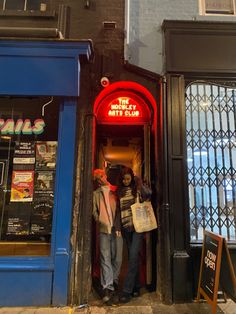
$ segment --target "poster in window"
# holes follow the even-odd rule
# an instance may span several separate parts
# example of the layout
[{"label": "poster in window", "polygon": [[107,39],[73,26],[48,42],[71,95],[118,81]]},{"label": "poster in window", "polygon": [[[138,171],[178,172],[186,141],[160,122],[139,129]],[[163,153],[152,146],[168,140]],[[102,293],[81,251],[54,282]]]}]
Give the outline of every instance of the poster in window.
[{"label": "poster in window", "polygon": [[55,171],[44,171],[39,170],[35,171],[35,180],[34,191],[36,199],[44,197],[48,198],[49,197],[53,197],[54,181],[54,179]]},{"label": "poster in window", "polygon": [[36,153],[36,167],[37,169],[46,170],[55,170],[56,166],[57,146],[57,141],[38,141],[35,143]]},{"label": "poster in window", "polygon": [[29,171],[19,170],[13,170],[12,176],[11,191],[11,196],[10,201],[13,202],[32,202],[33,200],[34,180],[34,171],[28,170]]},{"label": "poster in window", "polygon": [[39,235],[47,235],[51,234],[52,222],[52,218],[53,202],[49,200],[40,200],[36,202],[35,201],[31,216],[31,221],[30,234]]},{"label": "poster in window", "polygon": [[29,234],[30,222],[31,208],[31,204],[27,203],[12,203],[8,206],[8,210],[7,231],[7,235],[27,235]]},{"label": "poster in window", "polygon": [[34,143],[32,142],[16,142],[15,150],[14,151],[13,164],[19,164],[30,165],[35,164],[35,150]]}]

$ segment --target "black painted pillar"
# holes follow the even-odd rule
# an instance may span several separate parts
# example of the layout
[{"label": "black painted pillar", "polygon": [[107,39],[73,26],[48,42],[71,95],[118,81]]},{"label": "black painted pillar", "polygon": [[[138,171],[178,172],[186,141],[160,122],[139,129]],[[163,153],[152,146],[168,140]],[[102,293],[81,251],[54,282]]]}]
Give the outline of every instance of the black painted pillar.
[{"label": "black painted pillar", "polygon": [[170,236],[172,263],[173,297],[173,302],[186,302],[192,300],[192,288],[190,265],[190,259],[188,247],[189,246],[188,233],[188,210],[187,199],[188,195],[187,184],[187,177],[185,161],[186,152],[185,137],[185,89],[183,76],[177,75],[168,75],[167,80],[167,106],[168,140],[168,153],[169,199],[170,221]]}]

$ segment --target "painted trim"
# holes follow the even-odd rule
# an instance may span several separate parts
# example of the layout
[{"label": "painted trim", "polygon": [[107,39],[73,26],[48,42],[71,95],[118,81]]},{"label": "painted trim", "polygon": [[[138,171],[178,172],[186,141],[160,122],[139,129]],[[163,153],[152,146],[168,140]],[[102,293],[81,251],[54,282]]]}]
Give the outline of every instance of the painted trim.
[{"label": "painted trim", "polygon": [[55,233],[54,258],[55,268],[54,273],[52,305],[67,305],[67,295],[69,288],[70,259],[70,237],[72,216],[73,200],[75,152],[76,128],[76,99],[65,99],[64,103],[61,107],[61,111],[59,125],[59,132],[58,139],[59,137],[58,149],[59,153],[57,163],[58,166],[56,170],[56,186],[55,195],[57,196],[54,203],[56,216],[53,224],[55,229],[54,235]]}]

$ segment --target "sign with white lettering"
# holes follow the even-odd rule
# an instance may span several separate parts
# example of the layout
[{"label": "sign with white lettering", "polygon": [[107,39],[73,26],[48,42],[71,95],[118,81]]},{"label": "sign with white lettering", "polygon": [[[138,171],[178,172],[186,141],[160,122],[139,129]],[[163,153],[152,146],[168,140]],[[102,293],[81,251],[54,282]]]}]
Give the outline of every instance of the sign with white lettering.
[{"label": "sign with white lettering", "polygon": [[127,125],[135,124],[135,125],[139,124],[150,123],[151,119],[151,112],[149,106],[144,99],[137,94],[126,91],[117,91],[107,96],[101,103],[96,114],[98,123],[102,122],[104,124],[129,124]]},{"label": "sign with white lettering", "polygon": [[217,300],[217,296],[219,283],[220,269],[222,249],[223,238],[220,236],[208,231],[204,230],[204,238],[202,251],[200,272],[199,279],[197,299],[199,301],[201,295],[206,299],[208,303],[212,305],[212,313],[216,313]]},{"label": "sign with white lettering", "polygon": [[118,97],[110,102],[108,106],[108,111],[107,115],[110,117],[125,117],[127,118],[140,117],[142,116],[142,112],[140,107],[138,103],[133,99],[132,99],[129,97]]},{"label": "sign with white lettering", "polygon": [[204,233],[204,238],[202,251],[200,272],[197,297],[197,301],[200,301],[200,294],[205,298],[208,303],[212,305],[212,313],[215,314],[217,305],[217,298],[219,283],[220,283],[223,292],[227,294],[231,299],[236,300],[236,279],[227,244],[225,239],[219,235],[213,233],[205,230]]}]

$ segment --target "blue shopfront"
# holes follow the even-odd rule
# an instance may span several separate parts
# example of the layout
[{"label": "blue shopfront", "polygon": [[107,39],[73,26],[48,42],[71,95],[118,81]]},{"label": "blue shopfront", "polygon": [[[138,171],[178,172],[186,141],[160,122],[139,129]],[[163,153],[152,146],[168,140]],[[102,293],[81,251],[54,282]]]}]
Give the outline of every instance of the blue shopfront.
[{"label": "blue shopfront", "polygon": [[80,56],[88,60],[91,53],[91,41],[37,40],[9,40],[0,40],[0,195],[0,306],[15,306],[64,305],[68,304],[68,293],[70,284],[71,254],[70,240],[72,216],[75,162],[76,126],[76,111],[80,82]]}]

